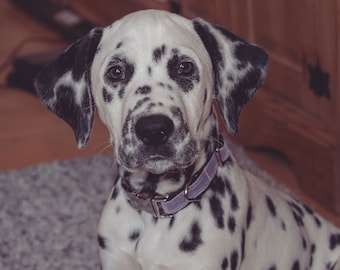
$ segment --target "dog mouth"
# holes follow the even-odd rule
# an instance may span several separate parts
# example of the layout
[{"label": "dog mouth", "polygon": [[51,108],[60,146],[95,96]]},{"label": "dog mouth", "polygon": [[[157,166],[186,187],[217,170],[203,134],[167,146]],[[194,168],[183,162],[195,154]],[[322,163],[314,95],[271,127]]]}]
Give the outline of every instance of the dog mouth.
[{"label": "dog mouth", "polygon": [[144,162],[140,167],[149,172],[155,174],[163,174],[163,173],[177,169],[179,167],[176,163],[169,159],[165,157],[159,156],[154,156],[144,160]]},{"label": "dog mouth", "polygon": [[190,166],[194,161],[194,160],[189,161],[184,163],[177,163],[171,159],[161,156],[153,156],[143,160],[143,163],[138,165],[133,168],[130,167],[129,169],[136,170],[134,169],[140,170],[144,170],[156,175],[160,175],[165,173],[184,169]]},{"label": "dog mouth", "polygon": [[173,171],[176,171],[180,169],[184,169],[190,166],[196,159],[196,155],[188,157],[184,160],[177,160],[173,158],[166,156],[158,154],[149,155],[137,155],[139,154],[128,157],[119,158],[120,164],[124,166],[127,170],[132,172],[134,171],[141,170],[149,172],[158,175]]}]

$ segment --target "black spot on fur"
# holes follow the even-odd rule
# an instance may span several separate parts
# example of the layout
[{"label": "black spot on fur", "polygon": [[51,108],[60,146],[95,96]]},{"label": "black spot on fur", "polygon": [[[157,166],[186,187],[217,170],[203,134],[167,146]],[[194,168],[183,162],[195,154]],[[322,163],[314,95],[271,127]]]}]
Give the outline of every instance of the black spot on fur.
[{"label": "black spot on fur", "polygon": [[214,180],[212,182],[210,186],[212,191],[213,190],[216,193],[218,193],[222,195],[222,197],[225,193],[225,185],[221,177],[216,176]]},{"label": "black spot on fur", "polygon": [[225,257],[222,262],[221,266],[221,270],[226,270],[228,267],[229,262],[227,257]]},{"label": "black spot on fur", "polygon": [[308,206],[304,204],[303,205],[303,206],[307,213],[311,215],[314,215],[314,211]]},{"label": "black spot on fur", "polygon": [[322,224],[321,220],[316,216],[314,216],[314,220],[318,228],[321,228]]},{"label": "black spot on fur", "polygon": [[182,180],[181,177],[181,175],[179,171],[169,171],[171,172],[167,172],[163,177],[166,181],[170,181],[174,183],[177,183]]},{"label": "black spot on fur", "polygon": [[201,229],[198,222],[194,222],[191,227],[190,231],[187,236],[183,239],[179,246],[182,251],[187,252],[192,252],[194,251],[203,243],[201,237]]},{"label": "black spot on fur", "polygon": [[113,100],[113,96],[110,92],[109,94],[107,90],[104,86],[102,93],[103,93],[103,99],[105,103],[109,103]]},{"label": "black spot on fur", "polygon": [[203,103],[202,107],[205,107],[205,103],[207,102],[208,90],[206,87],[204,91],[204,96]]},{"label": "black spot on fur", "polygon": [[147,86],[140,87],[137,89],[135,93],[138,94],[142,95],[146,95],[150,93],[151,91],[151,87],[146,85]]},{"label": "black spot on fur", "polygon": [[300,266],[299,261],[295,261],[292,267],[292,270],[300,270]]},{"label": "black spot on fur", "polygon": [[302,246],[305,251],[307,248],[307,243],[305,238],[303,236],[302,239]]},{"label": "black spot on fur", "polygon": [[253,216],[252,218],[252,206],[250,202],[248,207],[247,214],[247,229],[249,229]]},{"label": "black spot on fur", "polygon": [[175,221],[175,217],[173,215],[170,219],[168,227],[170,228],[168,229],[171,229]]},{"label": "black spot on fur", "polygon": [[114,187],[120,179],[119,173],[114,180],[113,185]]},{"label": "black spot on fur", "polygon": [[183,116],[180,108],[178,107],[172,106],[170,109],[171,112],[173,117],[182,121],[183,121]]},{"label": "black spot on fur", "polygon": [[136,241],[140,236],[140,231],[138,230],[136,230],[132,232],[129,236],[129,240],[132,241]]},{"label": "black spot on fur", "polygon": [[276,217],[276,208],[271,198],[267,196],[266,197],[266,203],[269,210],[272,215],[272,216]]},{"label": "black spot on fur", "polygon": [[121,88],[118,93],[119,98],[122,99],[125,93],[125,86]]},{"label": "black spot on fur", "polygon": [[111,199],[114,200],[117,198],[119,192],[117,188],[114,188],[112,194]]},{"label": "black spot on fur", "polygon": [[235,193],[234,192],[231,196],[231,208],[234,212],[235,211],[239,209],[239,202],[237,197]]},{"label": "black spot on fur", "polygon": [[231,209],[234,211],[238,210],[239,206],[239,202],[237,197],[234,191],[233,190],[231,185],[228,179],[224,182],[226,190],[230,196],[230,199]]},{"label": "black spot on fur", "polygon": [[284,221],[281,221],[281,227],[283,231],[286,231],[286,225]]},{"label": "black spot on fur", "polygon": [[233,191],[230,183],[228,179],[225,181],[225,186],[227,191],[229,194],[230,196],[233,192]]},{"label": "black spot on fur", "polygon": [[330,248],[331,250],[335,249],[336,246],[340,245],[340,233],[338,234],[331,234],[329,239],[330,243]]},{"label": "black spot on fur", "polygon": [[310,254],[310,264],[309,262],[310,269],[312,267],[314,259],[314,255],[316,248],[315,244],[313,244],[311,245]]},{"label": "black spot on fur", "polygon": [[210,206],[211,212],[215,220],[216,224],[218,228],[223,229],[224,227],[224,211],[222,207],[220,199],[218,199],[214,194],[210,199]]},{"label": "black spot on fur", "polygon": [[241,263],[244,259],[245,255],[245,231],[243,228],[242,232],[241,241]]},{"label": "black spot on fur", "polygon": [[201,210],[202,209],[202,205],[200,201],[196,201],[191,204],[195,205],[196,208]]},{"label": "black spot on fur", "polygon": [[233,216],[229,216],[228,221],[228,228],[230,232],[230,233],[234,233],[236,225],[235,218]]},{"label": "black spot on fur", "polygon": [[152,102],[150,102],[147,107],[146,112],[150,112],[152,108],[156,107],[156,103]]},{"label": "black spot on fur", "polygon": [[291,206],[292,209],[296,211],[298,215],[302,217],[304,216],[304,212],[300,206],[296,203],[292,201],[287,203]]},{"label": "black spot on fur", "polygon": [[142,106],[149,101],[150,101],[150,98],[148,97],[147,97],[143,98],[144,99],[138,101],[135,106],[133,110],[134,111],[138,109]]},{"label": "black spot on fur", "polygon": [[267,270],[276,270],[276,266],[274,265],[272,266]]},{"label": "black spot on fur", "polygon": [[163,56],[165,55],[166,51],[166,47],[167,46],[163,45],[160,47],[156,48],[153,52],[153,61],[157,62],[156,63],[160,62]]},{"label": "black spot on fur", "polygon": [[152,69],[149,65],[148,69],[148,73],[151,77],[152,73]]},{"label": "black spot on fur", "polygon": [[106,239],[100,235],[98,235],[97,238],[98,244],[101,249],[106,249]]},{"label": "black spot on fur", "polygon": [[308,206],[304,204],[303,203],[303,207],[308,214],[312,216],[317,227],[320,228],[322,225],[321,221],[317,216],[315,212]]},{"label": "black spot on fur", "polygon": [[335,264],[336,263],[328,262],[326,265],[326,270],[334,270]]},{"label": "black spot on fur", "polygon": [[236,249],[231,255],[230,262],[231,270],[236,270],[238,265],[239,255]]},{"label": "black spot on fur", "polygon": [[160,179],[160,175],[156,175],[156,174],[149,173],[147,177],[143,187],[141,191],[141,193],[149,194],[150,195],[154,195],[158,184]]},{"label": "black spot on fur", "polygon": [[154,224],[157,224],[158,222],[158,217],[152,217],[152,220]]},{"label": "black spot on fur", "polygon": [[294,219],[299,227],[303,227],[304,226],[304,222],[302,216],[299,215],[296,211],[292,210],[292,212]]},{"label": "black spot on fur", "polygon": [[118,49],[122,47],[123,43],[124,42],[119,42],[116,47],[116,49]]}]

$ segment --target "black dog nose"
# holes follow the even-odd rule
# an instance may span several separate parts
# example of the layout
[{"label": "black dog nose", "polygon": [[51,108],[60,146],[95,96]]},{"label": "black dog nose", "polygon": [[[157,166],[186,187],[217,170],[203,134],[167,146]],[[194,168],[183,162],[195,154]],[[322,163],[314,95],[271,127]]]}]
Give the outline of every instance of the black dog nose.
[{"label": "black dog nose", "polygon": [[173,133],[174,127],[172,120],[166,116],[159,114],[153,115],[141,117],[137,122],[135,126],[136,134],[139,139],[143,141],[145,145],[157,146],[166,142],[169,138],[172,133]]}]

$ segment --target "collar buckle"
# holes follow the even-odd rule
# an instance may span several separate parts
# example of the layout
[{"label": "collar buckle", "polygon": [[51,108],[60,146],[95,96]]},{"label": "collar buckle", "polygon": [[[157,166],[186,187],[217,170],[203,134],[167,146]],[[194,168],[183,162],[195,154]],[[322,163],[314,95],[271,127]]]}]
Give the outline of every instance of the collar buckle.
[{"label": "collar buckle", "polygon": [[160,218],[171,217],[172,215],[166,214],[162,206],[163,201],[164,202],[167,202],[169,198],[169,195],[162,195],[156,194],[156,195],[150,198],[149,198],[152,208],[154,217]]},{"label": "collar buckle", "polygon": [[160,218],[172,216],[166,213],[163,208],[162,203],[167,202],[169,198],[169,195],[166,195],[156,194],[152,196],[149,194],[142,192],[137,192],[133,190],[127,182],[123,180],[121,184],[126,193],[125,193],[130,204],[130,205],[139,210],[144,210],[148,212],[154,216]]}]

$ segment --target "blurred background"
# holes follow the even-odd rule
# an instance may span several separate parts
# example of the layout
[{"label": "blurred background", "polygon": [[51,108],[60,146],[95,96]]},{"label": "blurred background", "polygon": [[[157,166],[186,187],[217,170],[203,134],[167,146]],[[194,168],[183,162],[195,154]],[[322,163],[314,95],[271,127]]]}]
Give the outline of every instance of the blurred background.
[{"label": "blurred background", "polygon": [[241,114],[239,134],[230,138],[235,142],[245,147],[247,154],[263,168],[322,213],[340,225],[340,96],[339,92],[340,80],[339,70],[340,64],[340,0],[277,0],[273,1],[257,0],[172,0],[96,0],[1,0],[0,8],[0,170],[16,169],[42,163],[98,154],[111,151],[107,132],[96,116],[91,140],[85,149],[78,150],[70,128],[45,109],[35,95],[32,83],[34,75],[44,66],[50,62],[70,43],[86,33],[95,26],[104,26],[130,12],[146,8],[164,9],[190,18],[200,17],[225,27],[239,36],[263,47],[270,54],[270,64],[266,80],[262,88]]}]

